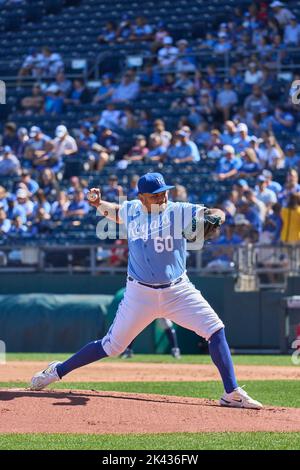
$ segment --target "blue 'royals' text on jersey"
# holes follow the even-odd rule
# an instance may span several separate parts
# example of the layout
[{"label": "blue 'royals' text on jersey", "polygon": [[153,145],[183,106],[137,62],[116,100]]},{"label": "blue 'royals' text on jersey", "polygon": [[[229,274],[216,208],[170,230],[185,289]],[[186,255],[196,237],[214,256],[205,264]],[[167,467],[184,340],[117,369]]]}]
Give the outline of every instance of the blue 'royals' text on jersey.
[{"label": "blue 'royals' text on jersey", "polygon": [[128,268],[128,274],[138,281],[150,284],[162,284],[170,282],[180,277],[186,270],[186,252],[187,244],[186,239],[182,235],[182,230],[190,223],[193,216],[195,216],[199,209],[203,211],[203,206],[188,203],[174,202],[169,201],[166,208],[163,212],[155,214],[149,214],[142,207],[140,200],[134,200],[132,201],[125,201],[121,206],[119,214],[127,229],[127,234],[129,251]]}]

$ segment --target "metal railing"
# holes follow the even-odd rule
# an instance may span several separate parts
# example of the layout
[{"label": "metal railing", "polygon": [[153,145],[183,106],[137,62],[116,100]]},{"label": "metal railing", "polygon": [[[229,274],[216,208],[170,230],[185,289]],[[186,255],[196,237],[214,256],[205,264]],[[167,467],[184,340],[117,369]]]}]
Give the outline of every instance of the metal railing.
[{"label": "metal railing", "polygon": [[[285,288],[288,276],[300,275],[300,244],[292,245],[287,244],[274,246],[253,244],[243,245],[223,245],[207,244],[202,251],[189,251],[187,258],[188,272],[199,275],[209,275],[222,274],[255,280],[256,287],[268,287]],[[123,256],[121,263],[115,262],[114,244],[77,244],[67,243],[62,245],[56,244],[44,244],[40,246],[30,245],[6,245],[0,246],[0,273],[14,272],[19,273],[35,272],[64,273],[74,274],[79,272],[94,275],[102,273],[126,273],[126,261]],[[119,254],[126,254],[126,245],[119,245]]]},{"label": "metal railing", "polygon": [[[201,64],[201,57],[205,63],[209,58],[209,63],[213,64],[217,61],[216,71],[226,75],[233,64],[240,60],[244,55],[234,50],[230,50],[222,54],[218,54],[211,51],[193,51],[178,55],[179,59],[186,56],[194,57],[198,59],[198,65],[194,71],[188,72],[192,74],[197,70],[200,71],[204,71],[206,66],[202,67]],[[272,70],[278,73],[296,69],[298,69],[300,64],[300,56],[299,59],[299,63],[283,63],[286,61],[282,61],[282,51],[279,50],[272,52],[272,55],[276,54],[276,58],[272,60]],[[89,77],[94,76],[95,80],[100,78],[100,65],[105,59],[117,51],[111,50],[113,51],[106,50],[97,55],[93,64],[89,71]],[[123,58],[125,69],[127,57],[137,56],[142,58],[142,62],[141,67],[135,67],[139,71],[146,61],[150,61],[157,58],[157,55],[147,53],[143,50],[139,53],[136,52],[136,44],[133,51],[127,50]],[[285,56],[288,60],[290,54],[297,52],[299,53],[299,47],[289,47],[284,50]],[[174,68],[169,68],[165,70],[161,69],[161,73],[174,73],[179,72]],[[250,56],[252,54],[257,55],[260,53],[255,49],[249,49],[246,56]],[[247,67],[240,63],[239,71],[245,71]],[[265,65],[267,61],[262,58],[261,61]]]},{"label": "metal railing", "polygon": [[[198,64],[195,70],[204,71],[206,64],[203,68],[201,65],[201,58],[205,63],[209,58],[209,63],[213,63],[217,62],[216,71],[222,74],[227,74],[231,65],[239,61],[242,55],[234,50],[230,50],[222,54],[217,54],[212,51],[192,51],[182,55],[179,54],[178,59],[187,55],[198,59]],[[63,59],[66,69],[71,67],[74,60],[86,60],[87,64],[86,67],[77,72],[75,68],[73,73],[67,73],[67,78],[75,78],[81,76],[86,80],[91,79],[99,80],[100,76],[101,64],[109,57],[115,54],[117,51],[113,49],[111,51],[107,49],[96,54],[91,63],[91,58],[86,58],[81,56],[77,58],[64,56]],[[276,56],[275,60],[272,60],[273,65],[272,69],[278,73],[298,69],[300,64],[300,58],[298,63],[283,63],[281,57],[282,51],[273,52]],[[120,63],[126,69],[126,61],[127,57],[138,56],[142,58],[142,65],[147,61],[155,59],[157,55],[147,53],[142,48],[140,53],[136,51],[136,44],[131,52],[129,48],[125,55],[124,51],[120,56]],[[12,67],[21,67],[22,63],[18,58],[14,60],[0,60],[0,69],[8,69]],[[41,80],[48,81],[54,79],[50,77],[41,77],[39,80],[31,76],[27,78],[22,76],[22,83],[30,85],[33,79],[37,81]],[[8,85],[13,84],[19,79],[16,75],[12,75],[4,77]],[[289,47],[284,50],[286,57],[295,52],[299,52],[299,48],[295,47]],[[177,72],[176,68],[173,69],[161,70],[162,73]],[[259,54],[256,49],[247,50],[247,54]],[[246,67],[241,64],[240,70],[245,71]],[[135,67],[139,71],[142,67]],[[264,59],[261,61],[265,63]]]},{"label": "metal railing", "polygon": [[[88,63],[88,59],[83,57],[73,58],[66,57],[68,58],[63,58],[64,66],[68,73],[65,75],[70,79],[81,78],[85,81],[89,80],[88,79],[88,71],[89,67]],[[21,83],[23,88],[31,87],[33,83],[39,82],[40,83],[51,83],[55,81],[55,77],[46,75],[36,76],[30,75],[21,77],[12,73],[10,76],[5,72],[5,76],[0,78],[5,80],[5,82],[8,88],[13,87],[17,84]],[[23,61],[13,60],[0,60],[0,70],[20,69]],[[75,62],[82,61],[82,65],[77,67]]]}]

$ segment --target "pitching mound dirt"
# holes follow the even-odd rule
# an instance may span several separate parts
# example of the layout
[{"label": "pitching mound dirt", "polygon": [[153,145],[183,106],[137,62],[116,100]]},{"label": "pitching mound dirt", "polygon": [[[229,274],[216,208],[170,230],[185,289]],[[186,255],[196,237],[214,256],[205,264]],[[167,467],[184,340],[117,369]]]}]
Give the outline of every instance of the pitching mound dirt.
[{"label": "pitching mound dirt", "polygon": [[111,392],[79,391],[50,391],[34,392],[18,389],[2,390],[0,392],[0,433],[95,433],[99,434],[118,433],[160,433],[183,432],[215,432],[230,431],[234,432],[269,431],[285,432],[290,431],[300,431],[300,409],[268,407],[260,411],[225,408],[220,407],[217,402],[209,400],[168,396]]},{"label": "pitching mound dirt", "polygon": [[[197,381],[220,380],[219,373],[214,365],[207,365],[185,364],[179,363],[171,364],[123,362],[109,362],[101,361],[79,369],[74,371],[65,378],[65,381],[72,382],[105,382],[128,381],[132,382],[139,381]],[[286,366],[254,366],[240,365],[235,367],[239,381],[248,380],[300,380],[300,368],[296,366],[284,367]],[[47,367],[47,363],[43,362],[9,362],[5,365],[0,366],[0,382],[17,381],[28,382],[34,373]]]}]

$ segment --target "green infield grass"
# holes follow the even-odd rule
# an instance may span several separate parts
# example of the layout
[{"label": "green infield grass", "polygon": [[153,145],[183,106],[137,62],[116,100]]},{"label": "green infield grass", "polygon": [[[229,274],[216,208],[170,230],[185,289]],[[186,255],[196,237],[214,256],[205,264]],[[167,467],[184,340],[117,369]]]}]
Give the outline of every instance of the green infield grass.
[{"label": "green infield grass", "polygon": [[56,434],[0,434],[0,450],[73,450],[83,450],[170,450],[272,450],[299,450],[300,433],[288,433],[254,432],[252,433],[194,433],[146,434],[138,435],[134,434],[126,435],[110,435]]}]

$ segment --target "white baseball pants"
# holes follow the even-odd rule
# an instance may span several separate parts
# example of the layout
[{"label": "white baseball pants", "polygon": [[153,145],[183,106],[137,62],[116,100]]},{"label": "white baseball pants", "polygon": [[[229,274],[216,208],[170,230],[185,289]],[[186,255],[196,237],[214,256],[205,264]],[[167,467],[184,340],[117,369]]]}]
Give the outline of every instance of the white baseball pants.
[{"label": "white baseball pants", "polygon": [[217,314],[201,294],[189,280],[185,274],[179,283],[163,289],[155,289],[138,284],[137,281],[127,281],[126,291],[123,299],[119,305],[115,318],[108,332],[102,340],[102,345],[104,350],[108,356],[116,356],[122,353],[135,337],[153,321],[159,318],[168,318],[181,326],[193,331],[208,340],[214,333],[225,326]]}]

